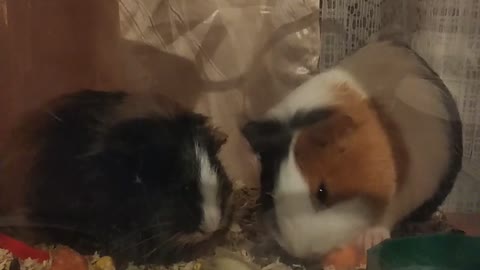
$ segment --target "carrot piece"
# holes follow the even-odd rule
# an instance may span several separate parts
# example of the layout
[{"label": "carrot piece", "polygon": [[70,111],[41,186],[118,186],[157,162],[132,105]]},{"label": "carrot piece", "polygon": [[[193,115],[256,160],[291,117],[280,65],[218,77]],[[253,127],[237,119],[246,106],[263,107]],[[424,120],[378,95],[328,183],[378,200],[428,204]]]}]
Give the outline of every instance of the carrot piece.
[{"label": "carrot piece", "polygon": [[350,245],[334,250],[328,254],[323,258],[323,264],[325,267],[329,266],[333,266],[334,269],[339,270],[350,270],[354,269],[363,263],[365,259],[360,249],[355,245]]},{"label": "carrot piece", "polygon": [[67,247],[57,247],[52,253],[52,264],[50,270],[88,270],[88,263],[86,259],[82,256],[73,250]]}]

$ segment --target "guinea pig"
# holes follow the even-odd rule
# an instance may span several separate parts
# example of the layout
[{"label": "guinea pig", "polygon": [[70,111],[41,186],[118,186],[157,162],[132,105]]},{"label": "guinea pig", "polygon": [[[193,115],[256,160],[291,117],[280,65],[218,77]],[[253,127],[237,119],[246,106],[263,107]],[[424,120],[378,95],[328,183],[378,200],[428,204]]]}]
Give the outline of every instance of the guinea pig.
[{"label": "guinea pig", "polygon": [[293,256],[305,259],[320,258],[335,249],[356,241],[366,250],[389,237],[394,226],[406,221],[427,219],[442,203],[451,190],[462,163],[462,126],[456,104],[451,94],[439,77],[420,56],[407,46],[397,41],[384,39],[371,42],[343,60],[335,66],[313,77],[294,90],[259,119],[252,120],[243,127],[243,133],[261,161],[262,211],[265,223],[280,246]]},{"label": "guinea pig", "polygon": [[4,222],[0,226],[1,231],[9,227],[31,229],[29,242],[47,241],[51,243],[63,244],[88,254],[98,251],[113,256],[117,261],[147,264],[155,263],[168,264],[198,256],[220,240],[229,227],[232,218],[231,199],[232,186],[217,155],[227,137],[211,125],[207,117],[185,110],[167,98],[157,95],[119,91],[80,90],[57,98],[25,118],[3,147],[0,171],[0,216]]}]

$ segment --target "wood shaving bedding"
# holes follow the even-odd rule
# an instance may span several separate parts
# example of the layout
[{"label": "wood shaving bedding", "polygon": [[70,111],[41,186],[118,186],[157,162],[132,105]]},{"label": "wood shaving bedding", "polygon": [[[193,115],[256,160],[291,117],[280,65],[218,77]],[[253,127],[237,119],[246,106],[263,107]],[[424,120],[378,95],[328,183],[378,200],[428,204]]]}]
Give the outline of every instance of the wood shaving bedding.
[{"label": "wood shaving bedding", "polygon": [[[130,264],[126,270],[255,270],[306,270],[307,266],[293,262],[287,262],[281,251],[270,242],[262,238],[265,234],[261,232],[257,225],[255,211],[258,190],[236,185],[234,195],[234,200],[238,214],[238,223],[233,224],[226,238],[226,244],[217,248],[214,255],[197,259],[191,262],[183,262],[167,267],[157,265],[141,266]],[[65,247],[39,247],[48,251],[52,254],[61,254],[64,258],[52,256],[51,260],[40,263],[32,259],[22,260],[15,259],[9,251],[0,249],[0,270],[61,270],[65,269],[72,270],[115,270],[114,262],[109,256],[101,257],[98,253],[90,256],[82,256]],[[412,235],[420,233],[436,232],[452,230],[441,213],[437,213],[429,222],[408,226],[396,232],[397,236]],[[78,260],[85,260],[85,266],[75,266],[76,269],[59,267],[55,260],[74,261],[75,257]],[[319,265],[309,265],[308,270],[319,270],[324,269]],[[361,265],[356,270],[364,270],[367,266]],[[329,268],[323,270],[336,270]]]}]

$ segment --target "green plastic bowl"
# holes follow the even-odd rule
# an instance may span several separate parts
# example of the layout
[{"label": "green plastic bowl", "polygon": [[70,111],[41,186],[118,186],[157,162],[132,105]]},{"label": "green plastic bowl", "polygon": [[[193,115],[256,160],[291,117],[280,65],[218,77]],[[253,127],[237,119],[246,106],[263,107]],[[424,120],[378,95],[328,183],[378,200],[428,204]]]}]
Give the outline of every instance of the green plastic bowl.
[{"label": "green plastic bowl", "polygon": [[460,234],[442,234],[436,235],[409,237],[387,240],[369,250],[367,257],[367,270],[480,270],[480,237],[470,237]]}]

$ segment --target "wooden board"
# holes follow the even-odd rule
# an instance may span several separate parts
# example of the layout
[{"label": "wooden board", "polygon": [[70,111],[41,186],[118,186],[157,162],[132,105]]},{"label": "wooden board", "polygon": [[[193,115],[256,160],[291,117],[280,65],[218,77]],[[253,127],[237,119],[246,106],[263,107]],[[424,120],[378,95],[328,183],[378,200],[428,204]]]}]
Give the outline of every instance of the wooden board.
[{"label": "wooden board", "polygon": [[0,73],[0,140],[22,112],[38,105],[42,102],[54,96],[82,87],[92,87],[104,89],[116,87],[118,77],[112,70],[115,65],[114,54],[119,35],[118,2],[114,0],[50,0],[46,1],[24,0],[0,0]]}]

